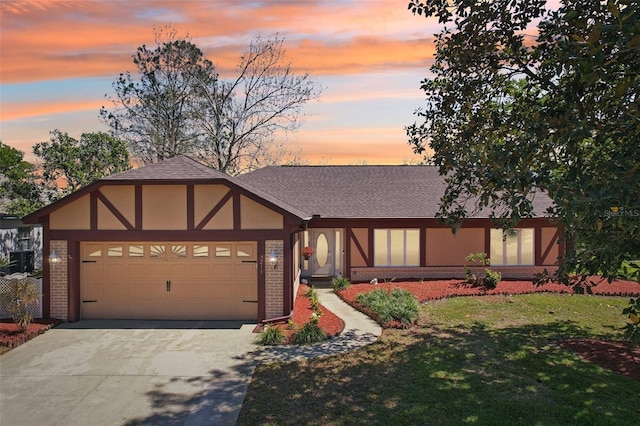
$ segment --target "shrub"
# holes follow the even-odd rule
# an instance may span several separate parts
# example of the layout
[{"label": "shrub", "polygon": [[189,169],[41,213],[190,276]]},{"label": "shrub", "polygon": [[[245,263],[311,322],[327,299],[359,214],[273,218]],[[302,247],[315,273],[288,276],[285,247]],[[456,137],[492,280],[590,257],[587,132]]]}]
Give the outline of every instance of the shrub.
[{"label": "shrub", "polygon": [[294,344],[305,345],[323,341],[327,339],[327,336],[320,326],[317,315],[314,318],[312,315],[312,319],[306,323],[298,330],[292,335],[292,341]]},{"label": "shrub", "polygon": [[500,272],[489,270],[491,269],[485,269],[485,276],[483,279],[483,284],[485,288],[490,289],[495,289],[497,285],[501,279],[501,275]]},{"label": "shrub", "polygon": [[317,298],[317,292],[314,287],[310,287],[305,293],[305,296],[308,298]]},{"label": "shrub", "polygon": [[279,327],[273,327],[265,326],[264,330],[260,334],[258,338],[258,343],[262,345],[278,345],[284,342],[286,337],[283,332]]},{"label": "shrub", "polygon": [[309,288],[305,294],[305,296],[309,298],[311,307],[314,311],[318,311],[320,308],[320,304],[317,292],[314,288]]},{"label": "shrub", "polygon": [[287,327],[286,325],[287,330],[294,330],[297,328],[297,324],[291,319],[288,319],[287,322]]},{"label": "shrub", "polygon": [[400,288],[396,288],[390,291],[382,289],[377,289],[357,296],[356,301],[372,311],[378,316],[379,320],[385,323],[394,321],[398,321],[404,324],[410,324],[414,322],[418,315],[419,311],[419,304],[416,298],[409,292]]},{"label": "shrub", "polygon": [[333,291],[335,292],[339,291],[344,290],[350,287],[351,283],[348,278],[340,276],[341,277],[335,277],[332,279],[332,283]]},{"label": "shrub", "polygon": [[[483,286],[488,289],[495,289],[501,278],[501,274],[488,268],[485,268],[484,273],[476,275],[467,265],[464,265],[464,269],[465,281],[475,287]],[[474,263],[479,263],[484,266],[490,266],[490,260],[485,252],[470,253],[465,259]]]},{"label": "shrub", "polygon": [[39,304],[40,294],[37,289],[35,279],[28,277],[26,278],[9,280],[8,290],[1,295],[2,303],[10,314],[13,320],[19,327],[21,331],[26,331],[32,319],[32,315],[29,312],[29,306]]}]

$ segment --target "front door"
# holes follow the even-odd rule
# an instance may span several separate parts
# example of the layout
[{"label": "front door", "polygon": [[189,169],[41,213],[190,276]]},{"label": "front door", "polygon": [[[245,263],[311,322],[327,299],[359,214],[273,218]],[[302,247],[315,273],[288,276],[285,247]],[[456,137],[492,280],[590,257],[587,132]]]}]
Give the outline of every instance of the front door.
[{"label": "front door", "polygon": [[335,276],[335,233],[333,229],[318,229],[316,230],[311,230],[311,239],[314,250],[314,255],[310,258],[311,263],[310,268],[313,276]]}]

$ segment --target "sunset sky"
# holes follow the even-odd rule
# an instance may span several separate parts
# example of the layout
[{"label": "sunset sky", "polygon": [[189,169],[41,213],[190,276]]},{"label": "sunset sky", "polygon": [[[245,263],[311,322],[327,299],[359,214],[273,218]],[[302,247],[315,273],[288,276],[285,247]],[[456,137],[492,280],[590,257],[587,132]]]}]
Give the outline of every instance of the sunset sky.
[{"label": "sunset sky", "polygon": [[99,118],[99,107],[106,105],[105,94],[113,94],[111,84],[122,71],[135,71],[131,57],[139,45],[154,47],[154,26],[172,25],[181,35],[188,34],[216,66],[223,77],[233,72],[242,51],[256,35],[269,36],[277,33],[285,38],[287,57],[297,70],[310,71],[324,88],[320,101],[307,104],[304,111],[308,116],[302,128],[285,142],[295,149],[301,149],[303,158],[313,164],[397,164],[421,159],[409,147],[403,127],[415,121],[413,113],[425,99],[419,88],[420,80],[426,76],[433,57],[433,35],[438,29],[436,21],[413,15],[407,10],[408,0],[267,0],[259,1],[227,0],[193,1],[112,0],[108,1],[54,0],[21,1],[1,0],[0,5],[0,101],[0,140],[24,152],[32,160],[31,148],[34,143],[48,140],[50,131],[58,129],[78,138],[82,132],[108,130]]}]

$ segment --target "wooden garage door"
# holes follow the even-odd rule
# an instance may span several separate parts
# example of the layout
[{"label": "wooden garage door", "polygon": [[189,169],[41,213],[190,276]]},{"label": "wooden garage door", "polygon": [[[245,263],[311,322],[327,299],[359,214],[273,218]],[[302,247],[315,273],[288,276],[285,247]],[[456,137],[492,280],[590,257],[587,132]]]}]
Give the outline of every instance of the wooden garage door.
[{"label": "wooden garage door", "polygon": [[149,319],[256,320],[258,307],[257,298],[257,242],[169,242],[139,243],[135,242],[107,243],[84,242],[81,246],[81,310],[83,319]]}]

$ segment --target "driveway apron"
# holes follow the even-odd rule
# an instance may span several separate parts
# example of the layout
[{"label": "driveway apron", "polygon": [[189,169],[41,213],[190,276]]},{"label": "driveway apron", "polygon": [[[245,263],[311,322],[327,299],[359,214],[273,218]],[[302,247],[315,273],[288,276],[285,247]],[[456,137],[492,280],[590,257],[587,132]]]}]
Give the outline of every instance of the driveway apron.
[{"label": "driveway apron", "polygon": [[219,425],[235,424],[242,403],[255,366],[254,324],[213,321],[81,321],[61,325],[0,357],[0,425],[136,425],[140,424]]}]

